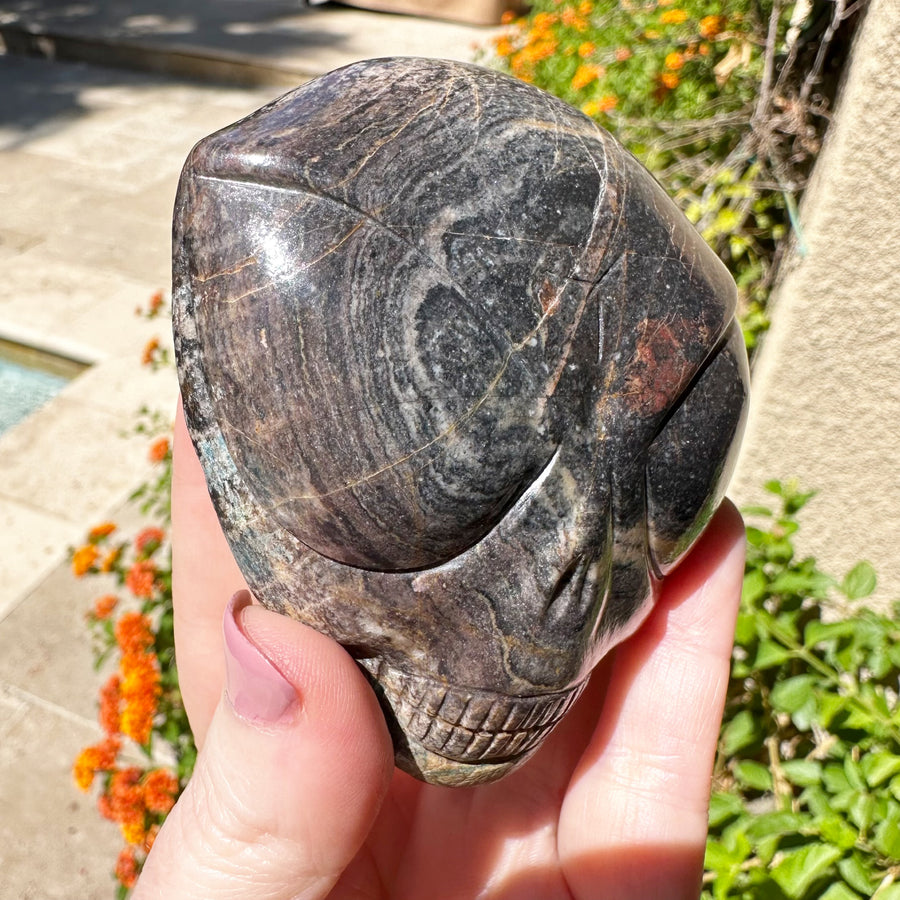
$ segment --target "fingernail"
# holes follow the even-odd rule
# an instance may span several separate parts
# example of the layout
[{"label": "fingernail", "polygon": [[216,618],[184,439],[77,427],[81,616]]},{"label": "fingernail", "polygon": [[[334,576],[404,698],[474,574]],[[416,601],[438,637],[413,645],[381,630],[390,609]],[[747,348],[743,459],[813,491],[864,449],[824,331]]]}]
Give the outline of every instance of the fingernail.
[{"label": "fingernail", "polygon": [[298,703],[297,691],[268,658],[242,631],[239,622],[240,612],[252,602],[248,591],[239,591],[231,600],[226,609],[223,621],[223,627],[226,667],[226,696],[234,711],[241,717],[253,722],[275,723],[284,718]]}]

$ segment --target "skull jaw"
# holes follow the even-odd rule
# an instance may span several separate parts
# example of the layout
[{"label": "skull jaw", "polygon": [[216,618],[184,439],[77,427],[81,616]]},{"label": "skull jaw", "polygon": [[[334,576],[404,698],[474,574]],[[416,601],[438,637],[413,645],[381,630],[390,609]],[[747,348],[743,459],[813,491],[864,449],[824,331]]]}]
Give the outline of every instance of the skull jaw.
[{"label": "skull jaw", "polygon": [[449,684],[419,673],[404,672],[377,659],[358,660],[377,695],[394,743],[396,764],[402,770],[428,783],[450,786],[463,786],[486,783],[500,779],[530,758],[579,697],[588,679],[562,691],[528,696],[517,696]]},{"label": "skull jaw", "polygon": [[427,749],[419,742],[400,731],[396,725],[388,719],[395,750],[395,765],[402,771],[426,783],[448,787],[467,787],[489,783],[499,780],[523,764],[536,752],[537,747],[528,753],[512,759],[491,763],[468,764],[449,759]]}]

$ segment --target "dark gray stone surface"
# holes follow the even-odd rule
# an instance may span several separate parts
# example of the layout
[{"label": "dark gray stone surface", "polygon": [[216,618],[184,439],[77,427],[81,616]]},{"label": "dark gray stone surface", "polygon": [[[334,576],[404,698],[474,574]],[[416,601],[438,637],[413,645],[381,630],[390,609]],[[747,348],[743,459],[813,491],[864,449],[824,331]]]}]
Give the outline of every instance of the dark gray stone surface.
[{"label": "dark gray stone surface", "polygon": [[186,162],[175,207],[174,292],[176,347],[187,419],[227,536],[255,594],[264,603],[335,636],[370,674],[395,736],[398,765],[430,781],[458,785],[497,778],[527,758],[568,708],[600,656],[637,627],[651,607],[662,576],[676,565],[702,530],[722,496],[743,426],[748,377],[745,351],[734,317],[735,289],[726,270],[652,178],[610,135],[569,106],[530,86],[472,65],[401,58],[354,64],[310,83],[200,143]]}]

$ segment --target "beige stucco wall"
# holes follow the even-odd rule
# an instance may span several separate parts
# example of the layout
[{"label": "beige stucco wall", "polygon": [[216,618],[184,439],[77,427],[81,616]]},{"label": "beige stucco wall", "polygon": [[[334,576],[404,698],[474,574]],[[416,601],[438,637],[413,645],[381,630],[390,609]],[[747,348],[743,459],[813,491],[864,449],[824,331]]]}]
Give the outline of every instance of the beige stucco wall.
[{"label": "beige stucco wall", "polygon": [[756,502],[765,479],[798,477],[803,487],[821,491],[804,512],[797,542],[803,552],[816,555],[825,570],[840,576],[858,559],[870,559],[879,574],[879,598],[900,600],[900,255],[900,0],[874,0],[858,34],[840,103],[801,210],[805,256],[795,253],[775,297],[772,327],[754,365],[754,396],[743,454],[730,494],[740,503]]}]

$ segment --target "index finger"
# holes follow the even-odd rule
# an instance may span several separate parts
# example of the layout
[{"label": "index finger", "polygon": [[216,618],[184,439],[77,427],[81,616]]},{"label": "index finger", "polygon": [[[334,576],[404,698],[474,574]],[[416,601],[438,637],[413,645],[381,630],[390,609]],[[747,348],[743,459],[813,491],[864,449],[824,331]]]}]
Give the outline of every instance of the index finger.
[{"label": "index finger", "polygon": [[691,898],[698,895],[705,844],[712,769],[729,676],[735,621],[739,605],[744,565],[744,531],[739,512],[726,500],[687,559],[665,580],[659,601],[640,630],[616,650],[600,723],[572,779],[561,822],[560,848],[571,884],[590,884],[601,875],[605,884],[617,884],[619,892],[610,887],[608,899],[635,897]]}]

